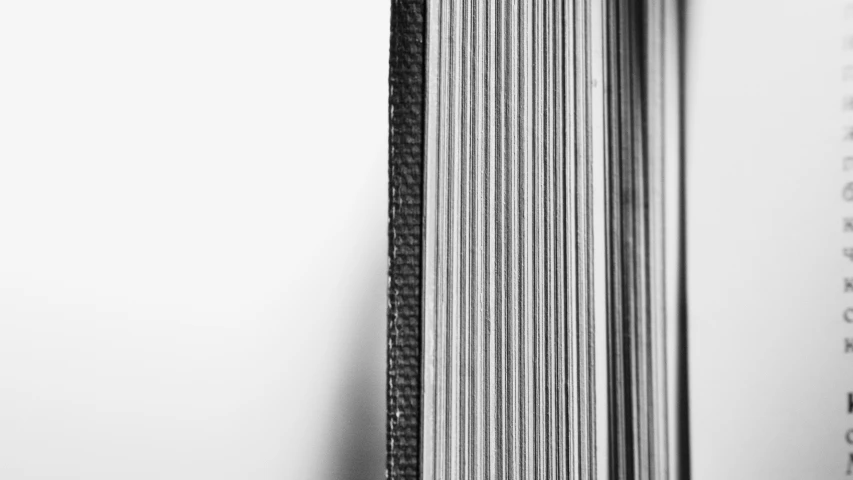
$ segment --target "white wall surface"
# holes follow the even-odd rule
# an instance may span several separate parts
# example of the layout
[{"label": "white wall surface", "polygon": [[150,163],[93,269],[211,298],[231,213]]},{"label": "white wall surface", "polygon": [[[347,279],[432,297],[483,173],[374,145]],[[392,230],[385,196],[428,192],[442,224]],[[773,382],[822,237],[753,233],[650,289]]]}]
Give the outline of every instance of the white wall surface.
[{"label": "white wall surface", "polygon": [[387,71],[390,2],[222,0],[0,1],[0,479],[45,479],[378,479],[383,475],[386,227]]}]

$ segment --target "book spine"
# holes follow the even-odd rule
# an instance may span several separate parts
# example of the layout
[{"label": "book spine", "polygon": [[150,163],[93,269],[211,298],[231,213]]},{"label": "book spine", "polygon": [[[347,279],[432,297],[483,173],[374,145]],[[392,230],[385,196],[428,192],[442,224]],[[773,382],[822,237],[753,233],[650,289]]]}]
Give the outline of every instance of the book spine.
[{"label": "book spine", "polygon": [[389,246],[387,400],[387,478],[394,480],[412,480],[421,478],[419,464],[421,441],[420,421],[421,373],[422,252],[423,224],[423,178],[425,70],[426,48],[426,0],[392,0],[391,18],[389,98]]}]

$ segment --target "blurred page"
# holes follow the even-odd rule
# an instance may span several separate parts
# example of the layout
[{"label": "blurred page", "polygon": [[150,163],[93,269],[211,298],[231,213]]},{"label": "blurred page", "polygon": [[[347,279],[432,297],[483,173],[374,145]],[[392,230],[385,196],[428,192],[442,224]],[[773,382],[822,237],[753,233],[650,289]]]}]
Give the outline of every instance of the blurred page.
[{"label": "blurred page", "polygon": [[847,479],[853,438],[846,439],[853,422],[848,410],[848,392],[853,392],[853,354],[844,345],[853,334],[853,324],[844,321],[845,308],[853,306],[853,293],[845,290],[845,277],[853,277],[853,263],[842,255],[842,248],[853,246],[853,232],[844,231],[845,216],[853,216],[853,203],[845,201],[844,186],[853,180],[853,170],[842,171],[844,155],[853,155],[853,141],[843,145],[844,134],[853,124],[853,111],[842,112],[845,99],[853,94],[853,75],[843,84],[844,68],[853,68],[853,50],[844,50],[846,36],[853,35],[852,8],[837,0],[802,1],[696,0],[688,2],[686,63],[687,111],[687,220],[689,332],[693,471],[695,480],[816,479]]}]

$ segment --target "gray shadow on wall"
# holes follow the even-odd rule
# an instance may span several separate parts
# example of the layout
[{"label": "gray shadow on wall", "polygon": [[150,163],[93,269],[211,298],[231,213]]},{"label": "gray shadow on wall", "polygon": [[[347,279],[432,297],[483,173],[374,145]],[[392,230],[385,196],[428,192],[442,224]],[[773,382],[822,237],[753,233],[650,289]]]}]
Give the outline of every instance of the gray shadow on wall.
[{"label": "gray shadow on wall", "polygon": [[381,271],[367,271],[365,286],[352,312],[352,325],[347,326],[350,336],[348,350],[340,356],[346,363],[341,369],[343,376],[339,382],[340,387],[336,407],[336,420],[330,433],[332,449],[331,480],[379,480],[385,477],[385,320],[385,258],[369,264],[382,266]]}]

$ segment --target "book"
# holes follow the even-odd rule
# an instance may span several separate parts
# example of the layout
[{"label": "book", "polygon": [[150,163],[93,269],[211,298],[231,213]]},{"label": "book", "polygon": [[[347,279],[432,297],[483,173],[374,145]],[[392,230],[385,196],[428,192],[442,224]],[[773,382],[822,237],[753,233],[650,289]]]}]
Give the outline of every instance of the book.
[{"label": "book", "polygon": [[729,2],[660,0],[400,1],[393,2],[390,93],[390,240],[387,473],[391,479],[589,479],[848,478],[853,475],[853,331],[848,296],[853,290],[849,240],[853,178],[837,176],[853,169],[853,100],[853,5],[849,2]]},{"label": "book", "polygon": [[[440,1],[395,3],[397,42],[392,36],[391,123],[391,336],[389,364],[389,470],[392,478],[647,478],[677,478],[684,439],[678,400],[681,390],[681,265],[680,17],[676,2],[596,2],[581,0],[520,2]],[[416,202],[406,203],[398,169],[414,164],[420,167],[417,177],[401,179],[418,194]],[[401,232],[402,211],[416,227]],[[397,246],[413,246],[408,259],[403,261]],[[401,261],[420,269],[395,270]],[[406,62],[418,62],[423,70],[413,70]],[[421,60],[409,52],[420,47]],[[406,44],[404,35],[420,36]]]}]

